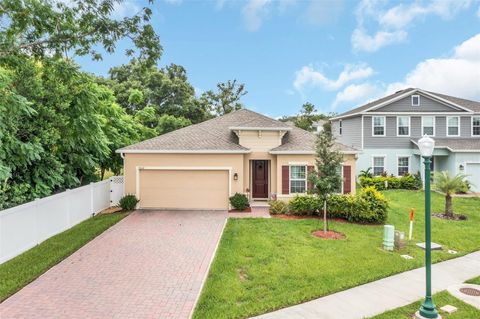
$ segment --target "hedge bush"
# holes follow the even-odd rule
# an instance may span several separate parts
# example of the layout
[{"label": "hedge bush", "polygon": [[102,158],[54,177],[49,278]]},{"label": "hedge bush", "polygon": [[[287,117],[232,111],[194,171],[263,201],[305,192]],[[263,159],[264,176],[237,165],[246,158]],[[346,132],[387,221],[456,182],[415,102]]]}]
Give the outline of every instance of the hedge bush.
[{"label": "hedge bush", "polygon": [[244,194],[239,193],[235,193],[234,195],[229,198],[230,202],[230,203],[234,209],[242,211],[249,207],[249,201],[246,195]]},{"label": "hedge bush", "polygon": [[290,200],[289,205],[289,210],[291,214],[296,215],[315,215],[320,205],[318,197],[313,195],[297,195],[292,199]]},{"label": "hedge bush", "polygon": [[129,211],[134,210],[136,206],[139,201],[136,197],[135,195],[125,195],[125,196],[121,198],[119,202],[119,206],[125,211]]},{"label": "hedge bush", "polygon": [[[341,218],[353,222],[380,224],[385,222],[387,218],[388,203],[383,194],[376,190],[374,186],[361,189],[356,195],[344,194],[346,195],[338,194],[330,196],[327,201],[327,214],[329,218]],[[270,211],[274,214],[287,214],[303,216],[308,216],[317,215],[322,216],[323,208],[323,204],[318,197],[311,195],[296,195],[287,206],[286,202],[278,201],[270,201]]]},{"label": "hedge bush", "polygon": [[273,200],[269,201],[269,206],[270,204],[269,210],[271,214],[288,214],[289,212],[288,202],[287,204],[286,202],[279,200]]},{"label": "hedge bush", "polygon": [[373,186],[378,190],[395,189],[400,189],[417,190],[421,189],[423,185],[421,178],[420,173],[416,173],[415,175],[407,174],[403,176],[399,177],[393,176],[375,176],[371,177],[367,176],[359,176],[359,182],[362,187],[366,187]]}]

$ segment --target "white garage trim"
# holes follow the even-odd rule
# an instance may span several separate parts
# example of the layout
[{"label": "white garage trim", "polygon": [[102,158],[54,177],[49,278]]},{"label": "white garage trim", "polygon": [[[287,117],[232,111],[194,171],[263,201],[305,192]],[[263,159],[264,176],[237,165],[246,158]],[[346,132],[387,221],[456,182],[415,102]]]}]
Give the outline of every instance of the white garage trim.
[{"label": "white garage trim", "polygon": [[[464,174],[467,175],[467,180],[469,180],[468,166],[472,164],[476,165],[480,165],[480,162],[474,161],[467,161],[463,163],[464,165]],[[473,185],[475,189],[475,192],[479,192],[480,190],[480,185],[476,184],[473,182],[471,183],[475,185]]]},{"label": "white garage trim", "polygon": [[[202,166],[193,166],[189,167],[183,166],[136,166],[136,195],[137,199],[140,199],[140,170],[158,170],[179,171],[177,170],[184,171],[228,171],[228,179],[229,177],[228,185],[229,189],[228,192],[229,196],[233,196],[231,191],[232,187],[232,167],[224,167]],[[138,210],[138,203],[137,208]]]}]

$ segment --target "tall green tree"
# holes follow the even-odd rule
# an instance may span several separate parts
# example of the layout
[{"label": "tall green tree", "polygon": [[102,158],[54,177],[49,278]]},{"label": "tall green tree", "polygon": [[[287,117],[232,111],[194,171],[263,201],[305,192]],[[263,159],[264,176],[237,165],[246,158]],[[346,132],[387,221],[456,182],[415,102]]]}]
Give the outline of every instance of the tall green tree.
[{"label": "tall green tree", "polygon": [[152,12],[149,7],[145,7],[139,12],[121,19],[112,18],[116,5],[125,1],[120,0],[71,0],[67,1],[45,0],[1,0],[0,5],[0,57],[6,57],[10,55],[24,54],[30,57],[42,58],[47,57],[66,57],[72,54],[79,56],[89,55],[94,59],[98,60],[102,59],[102,54],[99,48],[108,53],[115,52],[117,41],[123,38],[129,38],[133,46],[124,52],[129,56],[135,57],[150,65],[154,64],[160,57],[162,52],[159,39],[150,23]]},{"label": "tall green tree", "polygon": [[324,232],[326,233],[328,229],[327,218],[327,197],[338,191],[341,187],[342,180],[339,169],[340,170],[343,157],[341,153],[335,148],[335,140],[332,131],[330,122],[326,122],[322,131],[318,135],[316,142],[316,170],[308,177],[314,186],[313,191],[319,198],[323,204],[324,226]]},{"label": "tall green tree", "polygon": [[242,108],[244,107],[240,100],[242,96],[246,95],[249,92],[247,92],[243,83],[237,83],[237,80],[229,80],[226,82],[222,82],[217,84],[217,91],[210,90],[203,93],[200,99],[203,104],[207,105],[213,114],[220,116]]},{"label": "tall green tree", "polygon": [[[157,117],[164,115],[170,115],[178,117],[183,117],[189,120],[193,123],[201,122],[209,117],[209,113],[206,105],[198,102],[195,96],[195,91],[192,85],[188,81],[186,70],[182,66],[171,64],[162,69],[155,66],[148,67],[138,61],[133,61],[128,64],[113,68],[109,70],[110,78],[107,82],[114,92],[118,102],[124,108],[131,114],[135,114],[141,110],[148,107],[154,110]],[[146,110],[147,114],[152,110]]]},{"label": "tall green tree", "polygon": [[315,116],[316,111],[315,105],[309,102],[305,102],[302,106],[300,113],[296,118],[294,122],[296,126],[303,129],[308,131],[312,131],[313,130],[313,126],[312,126],[316,118]]}]

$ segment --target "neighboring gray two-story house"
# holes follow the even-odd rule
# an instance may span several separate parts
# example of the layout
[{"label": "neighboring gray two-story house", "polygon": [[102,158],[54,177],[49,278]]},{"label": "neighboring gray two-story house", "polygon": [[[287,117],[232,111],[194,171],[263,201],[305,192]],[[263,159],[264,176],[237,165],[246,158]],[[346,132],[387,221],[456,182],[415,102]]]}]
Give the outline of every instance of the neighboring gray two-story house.
[{"label": "neighboring gray two-story house", "polygon": [[480,193],[480,102],[468,100],[414,88],[408,88],[354,109],[339,115],[332,119],[332,128],[338,142],[361,150],[357,163],[357,175],[361,171],[371,167],[374,174],[378,175],[385,172],[399,176],[408,173],[422,172],[420,154],[417,144],[418,139],[425,134],[430,136],[436,141],[432,166],[433,170],[438,171],[448,170],[451,174],[465,173],[473,185],[472,190]]}]

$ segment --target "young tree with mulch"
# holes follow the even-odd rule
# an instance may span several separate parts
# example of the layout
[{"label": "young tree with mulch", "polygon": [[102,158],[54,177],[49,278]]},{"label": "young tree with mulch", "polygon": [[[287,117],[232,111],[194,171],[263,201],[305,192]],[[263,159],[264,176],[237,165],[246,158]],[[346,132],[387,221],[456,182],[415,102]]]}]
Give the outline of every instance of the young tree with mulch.
[{"label": "young tree with mulch", "polygon": [[440,172],[434,172],[434,180],[433,189],[445,194],[445,206],[444,215],[446,218],[453,219],[455,218],[453,210],[452,195],[465,189],[466,182],[465,181],[465,175],[460,173],[454,176],[450,176],[449,171],[444,171]]},{"label": "young tree with mulch", "polygon": [[343,158],[342,154],[335,148],[335,140],[332,131],[330,122],[325,122],[323,131],[318,134],[316,145],[316,170],[308,177],[314,186],[312,191],[318,196],[323,205],[324,233],[326,234],[328,230],[327,219],[327,198],[332,194],[337,192],[341,187],[342,179],[339,171]]}]

